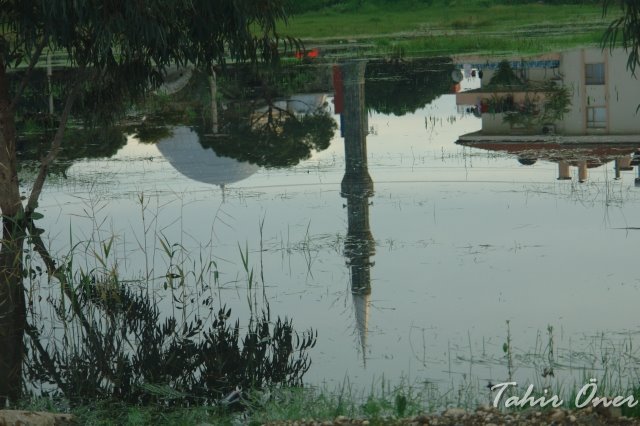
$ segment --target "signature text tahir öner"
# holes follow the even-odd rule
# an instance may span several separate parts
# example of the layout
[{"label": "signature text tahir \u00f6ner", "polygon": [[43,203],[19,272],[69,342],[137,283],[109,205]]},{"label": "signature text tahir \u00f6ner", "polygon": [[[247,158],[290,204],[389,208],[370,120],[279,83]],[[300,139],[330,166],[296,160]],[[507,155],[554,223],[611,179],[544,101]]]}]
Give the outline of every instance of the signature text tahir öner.
[{"label": "signature text tahir \u00f6ner", "polygon": [[[599,406],[610,407],[608,406],[619,407],[626,406],[631,408],[637,406],[639,401],[632,396],[622,396],[606,397],[596,396],[598,387],[595,379],[590,379],[590,382],[581,387],[577,393],[574,402],[576,408],[583,408],[589,406],[595,407]],[[564,401],[557,395],[549,395],[547,390],[545,389],[542,396],[533,396],[534,385],[530,384],[522,397],[513,395],[506,398],[503,404],[504,408],[517,407],[545,407],[549,406],[557,408],[563,405]],[[493,406],[497,408],[499,407],[507,389],[517,387],[517,382],[504,382],[492,386],[491,391],[498,391],[493,401]]]}]

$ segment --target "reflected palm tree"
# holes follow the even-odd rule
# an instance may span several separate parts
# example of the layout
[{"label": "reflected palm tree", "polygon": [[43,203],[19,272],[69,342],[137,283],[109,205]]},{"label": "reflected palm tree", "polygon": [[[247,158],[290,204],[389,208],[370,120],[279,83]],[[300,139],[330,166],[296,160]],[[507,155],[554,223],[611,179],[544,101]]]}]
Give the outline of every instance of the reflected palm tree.
[{"label": "reflected palm tree", "polygon": [[370,259],[375,253],[375,242],[369,226],[369,198],[374,194],[373,183],[368,171],[367,162],[366,138],[368,130],[368,124],[364,92],[366,61],[350,61],[334,67],[334,84],[336,112],[341,113],[341,132],[345,142],[345,173],[341,185],[341,196],[347,199],[348,229],[344,249],[346,262],[350,270],[351,288],[353,297],[357,332],[359,337],[359,343],[365,366],[366,360],[369,309],[370,305],[371,283],[370,269],[373,263]]}]

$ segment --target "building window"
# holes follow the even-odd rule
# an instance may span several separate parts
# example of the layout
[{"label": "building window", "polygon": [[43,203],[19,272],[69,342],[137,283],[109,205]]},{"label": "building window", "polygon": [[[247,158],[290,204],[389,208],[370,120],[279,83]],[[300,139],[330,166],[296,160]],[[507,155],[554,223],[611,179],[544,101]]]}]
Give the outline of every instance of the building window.
[{"label": "building window", "polygon": [[605,84],[605,72],[604,63],[596,63],[592,64],[585,64],[585,85],[601,85]]},{"label": "building window", "polygon": [[606,128],[606,107],[587,107],[587,128]]}]

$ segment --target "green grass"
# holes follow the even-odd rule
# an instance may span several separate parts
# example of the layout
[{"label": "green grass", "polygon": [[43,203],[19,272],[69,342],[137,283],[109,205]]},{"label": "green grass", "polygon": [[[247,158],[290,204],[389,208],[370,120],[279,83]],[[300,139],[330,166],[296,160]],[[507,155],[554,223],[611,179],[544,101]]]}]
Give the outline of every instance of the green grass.
[{"label": "green grass", "polygon": [[[263,392],[251,392],[244,401],[245,411],[219,406],[164,406],[160,405],[142,406],[112,401],[100,401],[71,408],[65,403],[42,398],[26,401],[17,408],[36,411],[64,412],[73,414],[80,425],[121,425],[125,426],[154,425],[193,425],[203,423],[219,425],[234,425],[238,424],[257,425],[274,422],[314,421],[320,422],[333,420],[341,416],[354,419],[366,419],[373,425],[385,425],[402,424],[399,419],[442,412],[446,407],[459,407],[471,412],[481,405],[490,404],[496,394],[481,395],[479,390],[455,389],[443,393],[431,384],[391,386],[383,380],[382,385],[373,386],[367,391],[354,390],[347,383],[337,390],[313,388],[280,388]],[[549,389],[549,395],[558,395],[565,401],[563,408],[575,409],[574,402],[578,388],[589,381],[586,374],[583,382],[577,383],[572,387],[561,387]],[[598,395],[633,395],[640,398],[640,389],[621,389],[609,385],[599,382]],[[633,417],[640,417],[638,409],[623,406],[622,415]],[[544,395],[541,390],[545,387],[537,384],[532,396],[537,398]],[[522,407],[501,410],[505,412],[522,411]],[[517,395],[523,395],[523,388],[519,388]]]},{"label": "green grass", "polygon": [[[337,54],[346,56],[361,55],[387,56],[393,53],[392,47],[402,46],[406,55],[410,56],[468,54],[534,54],[586,45],[599,44],[606,27],[619,13],[613,9],[607,17],[602,17],[602,7],[598,4],[570,4],[558,5],[539,3],[517,4],[504,4],[489,0],[398,0],[394,2],[366,2],[358,7],[353,3],[340,4],[317,11],[293,15],[286,22],[279,22],[278,31],[281,36],[288,36],[301,39],[307,47],[340,47],[344,52]],[[53,66],[69,65],[65,54],[56,51],[53,56]],[[44,66],[46,60],[45,56],[39,66]],[[356,49],[355,44],[365,45]]]},{"label": "green grass", "polygon": [[434,56],[454,54],[481,54],[498,55],[511,53],[524,54],[534,54],[557,51],[568,47],[597,44],[600,38],[600,33],[591,33],[589,34],[565,35],[554,38],[550,40],[545,38],[512,37],[508,38],[504,37],[489,36],[481,38],[475,35],[463,35],[455,37],[431,36],[394,42],[380,41],[376,43],[376,52],[381,55],[385,55],[394,50],[387,46],[401,47],[408,56]]},{"label": "green grass", "polygon": [[[88,425],[110,425],[114,424],[131,426],[144,425],[192,425],[200,423],[208,423],[218,425],[237,425],[240,417],[243,424],[255,425],[280,421],[308,420],[323,421],[332,420],[339,416],[369,420],[373,425],[393,424],[393,420],[438,411],[444,406],[457,404],[454,393],[443,395],[439,394],[435,386],[428,384],[412,386],[405,384],[393,387],[387,381],[383,380],[367,391],[355,390],[346,382],[339,389],[333,390],[314,388],[280,388],[262,392],[250,392],[244,403],[247,410],[242,412],[219,406],[141,406],[106,400],[70,408],[68,403],[41,398],[25,401],[19,408],[36,411],[69,412],[75,416],[79,424]],[[476,408],[476,401],[465,408]]]},{"label": "green grass", "polygon": [[555,49],[599,43],[605,28],[614,16],[603,18],[601,5],[549,5],[537,3],[513,5],[498,4],[484,0],[435,0],[431,5],[409,0],[400,0],[396,5],[367,3],[356,10],[337,6],[320,11],[293,16],[286,27],[281,26],[281,33],[305,40],[308,45],[319,45],[352,41],[372,43],[377,53],[384,52],[385,45],[403,45],[407,54],[412,55],[426,54],[493,53],[539,53]]},{"label": "green grass", "polygon": [[281,389],[271,393],[267,401],[254,406],[250,416],[251,421],[260,424],[271,422],[301,419],[320,421],[332,420],[339,416],[350,418],[368,419],[374,424],[389,424],[390,420],[418,415],[427,412],[435,412],[441,408],[445,397],[439,394],[435,386],[424,384],[411,386],[405,383],[392,387],[383,379],[378,385],[373,386],[367,391],[355,390],[346,382],[338,389],[332,391],[327,389]]},{"label": "green grass", "polygon": [[147,425],[163,425],[190,426],[209,422],[213,424],[232,424],[233,414],[210,407],[172,407],[150,406],[139,406],[110,401],[102,401],[70,409],[63,403],[56,403],[44,398],[40,398],[25,402],[17,408],[32,411],[40,411],[60,413],[64,412],[73,414],[78,424],[87,426],[108,425],[138,426]]}]

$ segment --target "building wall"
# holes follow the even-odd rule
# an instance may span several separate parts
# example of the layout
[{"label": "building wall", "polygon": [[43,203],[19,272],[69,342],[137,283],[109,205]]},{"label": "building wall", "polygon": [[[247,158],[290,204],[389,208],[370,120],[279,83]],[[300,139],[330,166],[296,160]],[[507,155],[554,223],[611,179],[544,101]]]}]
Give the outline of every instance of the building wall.
[{"label": "building wall", "polygon": [[640,104],[640,79],[632,77],[631,72],[626,68],[626,64],[628,55],[623,50],[617,49],[609,60],[609,65],[607,72],[610,77],[608,86],[609,124],[611,133],[626,134],[640,134],[640,111],[636,115],[636,110]]},{"label": "building wall", "polygon": [[483,113],[482,116],[482,133],[488,135],[501,135],[513,133],[509,125],[503,122],[504,114],[502,113],[497,114],[487,113]]},{"label": "building wall", "polygon": [[585,94],[582,88],[584,80],[583,60],[581,50],[575,50],[563,53],[561,60],[560,70],[563,77],[563,84],[570,89],[572,93],[571,104],[571,109],[569,113],[565,114],[564,119],[560,122],[556,124],[556,128],[559,133],[568,134],[584,134],[585,130],[586,112],[584,108],[585,99],[584,98]]},{"label": "building wall", "polygon": [[[640,133],[640,116],[634,114],[640,101],[640,80],[634,78],[626,68],[627,55],[622,49],[618,49],[612,53],[598,48],[589,48],[563,52],[561,60],[561,70],[564,84],[573,90],[571,111],[556,127],[560,133],[580,135],[587,134],[629,134]],[[587,85],[585,79],[585,65],[599,63],[604,64],[604,85]],[[603,127],[595,128],[589,126],[588,117],[590,108],[604,108],[604,114],[601,109],[596,115],[603,117],[605,121]]]},{"label": "building wall", "polygon": [[[556,133],[567,135],[619,135],[640,134],[640,111],[636,115],[636,110],[640,104],[640,80],[632,76],[626,67],[628,54],[621,48],[612,52],[598,48],[585,48],[562,52],[559,56],[560,70],[544,69],[528,69],[528,78],[532,81],[557,80],[561,76],[560,83],[569,88],[572,94],[570,111],[565,115],[562,121],[555,123]],[[517,129],[512,129],[502,122],[502,114],[483,114],[483,134],[513,134],[523,132]],[[474,105],[479,103],[479,99],[491,97],[491,91],[481,91],[457,94],[457,103],[463,105]],[[602,76],[601,84],[587,84],[585,66],[591,64],[591,75]],[[486,85],[493,74],[492,70],[486,70],[482,83]],[[514,93],[514,99],[518,102],[519,93]],[[543,131],[541,125],[539,129],[533,129],[535,133]],[[599,71],[594,73],[593,67],[598,67]]]}]

